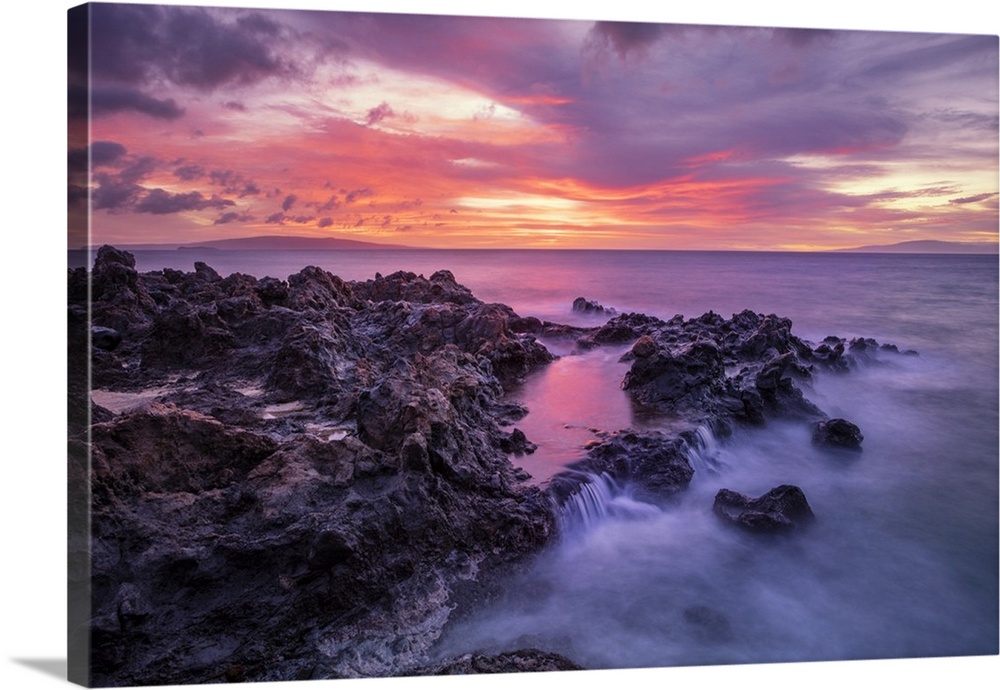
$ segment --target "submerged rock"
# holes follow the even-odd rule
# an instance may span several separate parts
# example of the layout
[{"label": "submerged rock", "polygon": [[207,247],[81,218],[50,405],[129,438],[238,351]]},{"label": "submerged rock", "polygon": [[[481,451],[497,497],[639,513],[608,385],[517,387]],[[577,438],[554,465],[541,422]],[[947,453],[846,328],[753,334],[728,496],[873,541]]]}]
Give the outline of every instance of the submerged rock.
[{"label": "submerged rock", "polygon": [[767,533],[784,532],[801,528],[814,521],[815,517],[801,489],[791,485],[781,485],[755,499],[728,489],[721,489],[716,495],[712,511],[726,522],[754,532]]}]

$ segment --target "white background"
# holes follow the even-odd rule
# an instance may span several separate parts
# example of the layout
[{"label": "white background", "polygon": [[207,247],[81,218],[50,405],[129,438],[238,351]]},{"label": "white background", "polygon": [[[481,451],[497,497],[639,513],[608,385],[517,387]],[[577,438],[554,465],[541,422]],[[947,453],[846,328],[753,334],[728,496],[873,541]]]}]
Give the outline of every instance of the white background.
[{"label": "white background", "polygon": [[[0,149],[0,193],[3,201],[0,228],[4,233],[0,265],[0,349],[3,447],[0,453],[0,475],[3,540],[0,549],[0,618],[3,628],[0,656],[0,688],[25,689],[62,687],[65,683],[65,311],[65,219],[66,199],[65,52],[66,10],[75,3],[44,0],[22,0],[5,6],[2,25],[3,79],[0,83],[3,145]],[[423,0],[419,4],[385,0],[282,0],[216,1],[214,5],[593,19],[998,34],[997,11],[981,0],[924,3],[877,0],[840,0],[817,7],[807,2],[704,0],[656,9],[646,0],[617,0],[613,3],[495,0],[464,4],[453,0]],[[742,689],[806,686],[812,688],[993,687],[1000,675],[999,657],[958,659],[774,665],[524,675],[357,681],[312,681],[303,688],[501,688],[514,682],[525,688],[620,686],[690,688],[737,684]],[[289,684],[265,683],[256,688],[289,688]]]}]

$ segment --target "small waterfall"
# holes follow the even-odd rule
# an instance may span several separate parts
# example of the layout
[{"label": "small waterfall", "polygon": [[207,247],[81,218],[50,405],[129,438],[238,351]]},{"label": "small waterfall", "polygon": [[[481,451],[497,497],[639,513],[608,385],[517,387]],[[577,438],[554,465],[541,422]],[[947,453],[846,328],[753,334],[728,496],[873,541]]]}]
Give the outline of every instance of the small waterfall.
[{"label": "small waterfall", "polygon": [[558,517],[564,533],[585,533],[609,518],[640,519],[658,514],[660,510],[654,505],[633,499],[608,473],[595,474],[589,473],[577,473],[578,484],[575,490],[564,498],[558,509]]},{"label": "small waterfall", "polygon": [[700,425],[694,432],[684,434],[685,452],[692,467],[696,473],[718,474],[726,465],[720,458],[720,447],[711,429],[705,425]]}]

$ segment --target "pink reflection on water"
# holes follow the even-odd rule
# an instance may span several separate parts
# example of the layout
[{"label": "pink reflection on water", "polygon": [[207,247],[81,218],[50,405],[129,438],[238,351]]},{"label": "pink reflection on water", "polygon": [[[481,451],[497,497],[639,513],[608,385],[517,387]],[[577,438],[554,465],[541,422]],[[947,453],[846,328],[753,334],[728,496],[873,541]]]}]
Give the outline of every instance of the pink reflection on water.
[{"label": "pink reflection on water", "polygon": [[522,467],[530,473],[535,483],[542,483],[570,463],[583,457],[585,445],[596,438],[595,431],[610,431],[636,426],[631,402],[619,386],[629,365],[618,361],[627,348],[606,348],[584,353],[565,355],[535,374],[509,396],[528,406],[529,414],[516,424],[538,448],[534,454],[511,458],[515,465]]}]

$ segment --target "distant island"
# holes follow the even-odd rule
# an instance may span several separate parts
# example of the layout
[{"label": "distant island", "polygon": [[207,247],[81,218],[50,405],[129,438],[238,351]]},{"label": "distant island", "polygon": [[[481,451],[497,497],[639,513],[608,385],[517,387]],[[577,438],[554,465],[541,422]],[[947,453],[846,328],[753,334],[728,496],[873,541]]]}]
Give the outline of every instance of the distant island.
[{"label": "distant island", "polygon": [[840,252],[873,253],[916,253],[939,254],[998,254],[998,247],[997,243],[973,243],[932,240],[915,240],[886,245],[869,245],[853,248],[833,250]]},{"label": "distant island", "polygon": [[[209,240],[197,242],[169,243],[116,244],[125,251],[148,250],[230,250],[275,251],[370,250],[417,250],[423,247],[395,244],[387,244],[331,237],[265,235],[249,237]],[[932,240],[914,240],[885,245],[868,245],[852,248],[829,250],[835,252],[868,253],[980,254],[998,254],[998,245],[994,243],[975,243]],[[94,246],[89,249],[95,251],[100,247]]]},{"label": "distant island", "polygon": [[210,240],[199,242],[118,245],[127,250],[182,250],[186,249],[253,250],[395,250],[415,249],[416,247],[394,244],[385,244],[330,237],[315,237],[268,235],[239,238]]}]

